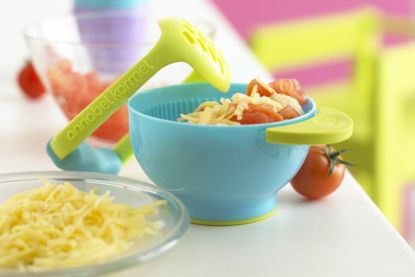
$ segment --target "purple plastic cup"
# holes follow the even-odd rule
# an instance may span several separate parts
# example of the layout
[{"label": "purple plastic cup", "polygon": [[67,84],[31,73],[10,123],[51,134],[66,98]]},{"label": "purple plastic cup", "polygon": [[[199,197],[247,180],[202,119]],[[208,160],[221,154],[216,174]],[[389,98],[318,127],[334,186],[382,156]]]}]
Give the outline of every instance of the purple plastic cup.
[{"label": "purple plastic cup", "polygon": [[[145,43],[148,36],[148,29],[149,20],[146,15],[149,6],[144,3],[148,1],[129,0],[123,1],[106,0],[102,1],[84,0],[76,0],[74,7],[74,11],[76,15],[79,35],[83,43],[87,45],[93,45],[93,51],[88,51],[91,61],[95,68],[102,72],[123,72],[133,65],[138,59],[142,53],[138,53],[137,45]],[[107,47],[109,45],[114,47]]]}]

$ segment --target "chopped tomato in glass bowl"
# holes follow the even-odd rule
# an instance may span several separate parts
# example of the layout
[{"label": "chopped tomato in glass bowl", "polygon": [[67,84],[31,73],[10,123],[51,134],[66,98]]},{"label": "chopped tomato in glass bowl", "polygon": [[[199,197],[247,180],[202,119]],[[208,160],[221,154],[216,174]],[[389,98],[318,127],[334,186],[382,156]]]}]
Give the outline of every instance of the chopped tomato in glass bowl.
[{"label": "chopped tomato in glass bowl", "polygon": [[[65,59],[61,59],[52,64],[47,72],[51,87],[52,93],[64,114],[70,120],[76,116],[81,111],[112,83],[110,82],[101,80],[97,73],[93,71],[85,73],[80,73],[75,71],[70,61]],[[109,142],[117,142],[122,136],[128,132],[128,115],[126,106],[124,103],[120,108],[109,117],[92,135],[96,137]]]},{"label": "chopped tomato in glass bowl", "polygon": [[[144,57],[155,45],[159,37],[160,32],[157,21],[157,15],[149,12],[150,6],[142,10],[102,12],[88,12],[56,17],[47,18],[37,23],[27,26],[24,32],[34,66],[47,90],[51,93],[66,118],[71,120],[114,81],[133,65]],[[92,134],[92,141],[95,145],[104,144],[110,146],[119,140],[128,130],[128,117],[126,105],[122,105],[116,112],[111,115],[105,123]],[[189,75],[192,69],[184,64],[177,63],[163,70],[143,86],[143,89],[179,83]],[[192,23],[200,28],[209,36],[213,36],[215,29],[209,22],[202,19],[189,19]]]}]

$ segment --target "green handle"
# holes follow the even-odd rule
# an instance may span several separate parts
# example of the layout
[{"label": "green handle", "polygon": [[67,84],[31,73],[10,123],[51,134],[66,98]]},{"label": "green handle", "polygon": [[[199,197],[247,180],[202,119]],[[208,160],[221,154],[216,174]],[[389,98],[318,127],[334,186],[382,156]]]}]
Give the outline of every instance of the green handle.
[{"label": "green handle", "polygon": [[321,144],[328,144],[337,143],[348,139],[352,135],[353,129],[353,120],[346,114],[333,108],[321,108],[319,112],[313,117],[305,121],[294,124],[278,127],[274,127],[266,129],[266,142],[270,143],[289,144],[306,144],[310,145]]},{"label": "green handle", "polygon": [[106,120],[117,109],[145,83],[149,79],[164,66],[170,63],[167,55],[163,55],[163,50],[159,42],[145,57],[132,67],[116,81],[103,92],[71,121],[68,125],[52,138],[50,145],[55,154],[59,159],[63,159],[72,152]]},{"label": "green handle", "polygon": [[122,164],[123,163],[124,164],[126,162],[133,156],[133,152],[132,147],[130,141],[130,137],[129,133],[126,133],[117,143],[113,148],[113,151],[118,154],[119,157]]},{"label": "green handle", "polygon": [[[132,146],[131,147],[130,137],[129,133],[125,134],[121,140],[113,147],[113,151],[117,153],[120,158],[121,162],[124,163],[128,161],[130,157],[132,157],[133,153]],[[196,71],[192,71],[190,75],[183,81],[183,83],[202,82],[206,82],[206,80],[201,77]]]},{"label": "green handle", "polygon": [[183,83],[192,83],[203,82],[207,82],[202,76],[195,71],[192,71],[189,75],[184,81],[183,79]]}]

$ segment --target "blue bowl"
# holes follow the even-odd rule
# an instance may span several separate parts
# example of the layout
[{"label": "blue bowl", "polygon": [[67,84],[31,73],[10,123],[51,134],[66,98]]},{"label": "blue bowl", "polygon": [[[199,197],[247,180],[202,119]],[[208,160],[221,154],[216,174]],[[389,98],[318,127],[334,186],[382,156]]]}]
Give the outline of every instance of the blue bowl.
[{"label": "blue bowl", "polygon": [[135,155],[143,170],[154,183],[174,194],[185,203],[190,212],[193,223],[213,225],[230,225],[254,222],[271,215],[276,205],[276,193],[291,180],[301,166],[308,152],[309,145],[296,145],[270,144],[265,142],[265,130],[270,127],[280,126],[298,123],[316,115],[315,103],[310,99],[304,108],[305,114],[297,118],[276,123],[236,126],[193,125],[175,121],[183,113],[190,113],[202,102],[209,100],[218,100],[222,97],[229,97],[236,92],[244,92],[247,84],[233,84],[227,94],[223,94],[208,84],[196,83],[157,88],[138,93],[129,100],[128,105],[131,140]]}]

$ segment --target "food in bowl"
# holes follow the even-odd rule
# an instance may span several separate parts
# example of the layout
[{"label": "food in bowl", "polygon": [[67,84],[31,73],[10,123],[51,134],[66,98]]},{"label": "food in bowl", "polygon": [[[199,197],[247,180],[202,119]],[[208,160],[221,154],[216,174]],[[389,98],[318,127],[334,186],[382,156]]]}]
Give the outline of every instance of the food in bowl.
[{"label": "food in bowl", "polygon": [[[80,73],[74,70],[72,63],[66,59],[59,59],[51,64],[47,72],[52,92],[58,104],[67,118],[71,120],[112,83],[110,82],[101,80],[96,72],[92,71],[84,73]],[[96,137],[109,142],[116,142],[124,136],[128,131],[128,113],[125,103],[105,121],[93,134]]]},{"label": "food in bowl", "polygon": [[[351,135],[352,120],[346,115],[333,109],[317,111],[316,103],[310,98],[305,98],[304,93],[299,84],[293,80],[279,80],[268,85],[272,90],[256,80],[250,84],[240,83],[231,83],[226,95],[230,98],[241,91],[251,93],[256,85],[256,93],[261,95],[277,93],[290,96],[291,101],[300,105],[303,114],[291,119],[287,118],[276,122],[243,125],[239,122],[231,122],[232,116],[227,117],[232,126],[218,126],[210,119],[201,124],[199,114],[194,115],[195,121],[176,122],[178,118],[194,113],[198,106],[207,101],[214,101],[214,106],[218,106],[225,95],[208,83],[191,83],[152,89],[134,95],[128,100],[129,122],[132,148],[139,164],[147,176],[157,185],[174,193],[189,209],[193,223],[211,225],[231,225],[249,223],[261,220],[271,215],[277,203],[277,192],[291,180],[301,167],[309,149],[309,144],[322,143],[335,143],[345,139]],[[321,127],[324,134],[315,131]]]},{"label": "food in bowl", "polygon": [[19,193],[0,205],[0,268],[17,269],[21,271],[43,271],[52,269],[76,267],[99,262],[127,251],[138,238],[143,240],[159,233],[163,223],[159,221],[154,222],[148,219],[159,212],[159,207],[165,204],[165,200],[156,200],[138,208],[133,208],[127,205],[115,203],[109,192],[99,195],[96,189],[88,192],[84,192],[67,182],[62,185],[54,184],[44,180],[41,187]]},{"label": "food in bowl", "polygon": [[[271,215],[276,203],[276,194],[297,172],[305,158],[309,148],[307,144],[285,144],[273,143],[266,138],[266,131],[273,128],[297,124],[312,118],[316,115],[316,105],[310,97],[301,108],[304,114],[295,118],[271,123],[242,125],[220,126],[209,124],[193,124],[176,121],[183,114],[190,114],[202,103],[208,100],[219,102],[225,95],[207,83],[190,83],[185,84],[152,89],[135,94],[128,101],[130,131],[132,148],[141,167],[148,177],[158,186],[173,192],[187,207],[194,223],[213,225],[229,225],[247,223],[257,221]],[[230,97],[239,92],[247,92],[248,84],[232,83],[226,95]]]},{"label": "food in bowl", "polygon": [[281,79],[265,84],[258,78],[251,81],[247,87],[246,93],[235,93],[229,98],[222,98],[218,101],[206,101],[200,104],[192,113],[186,114],[181,114],[177,121],[184,121],[193,124],[230,125],[241,125],[267,123],[277,122],[298,117],[304,114],[302,107],[308,103],[303,90],[297,80],[289,79]]},{"label": "food in bowl", "polygon": [[[157,9],[153,12],[151,7],[136,10],[117,9],[106,12],[87,12],[47,18],[27,26],[24,30],[24,35],[35,67],[48,92],[52,92],[55,100],[67,119],[71,120],[77,114],[100,92],[146,55],[158,41],[160,33],[158,22],[160,18]],[[89,139],[93,144],[99,145],[112,146],[128,131],[127,111],[124,105],[99,128]],[[179,82],[187,77],[191,69],[183,63],[177,63],[162,70],[142,87],[156,87]],[[203,18],[190,18],[192,24],[208,36],[213,37],[216,30],[215,24]],[[55,69],[59,72],[63,71],[61,75],[55,74],[51,81],[50,71]],[[58,86],[62,83],[66,86]]]}]

